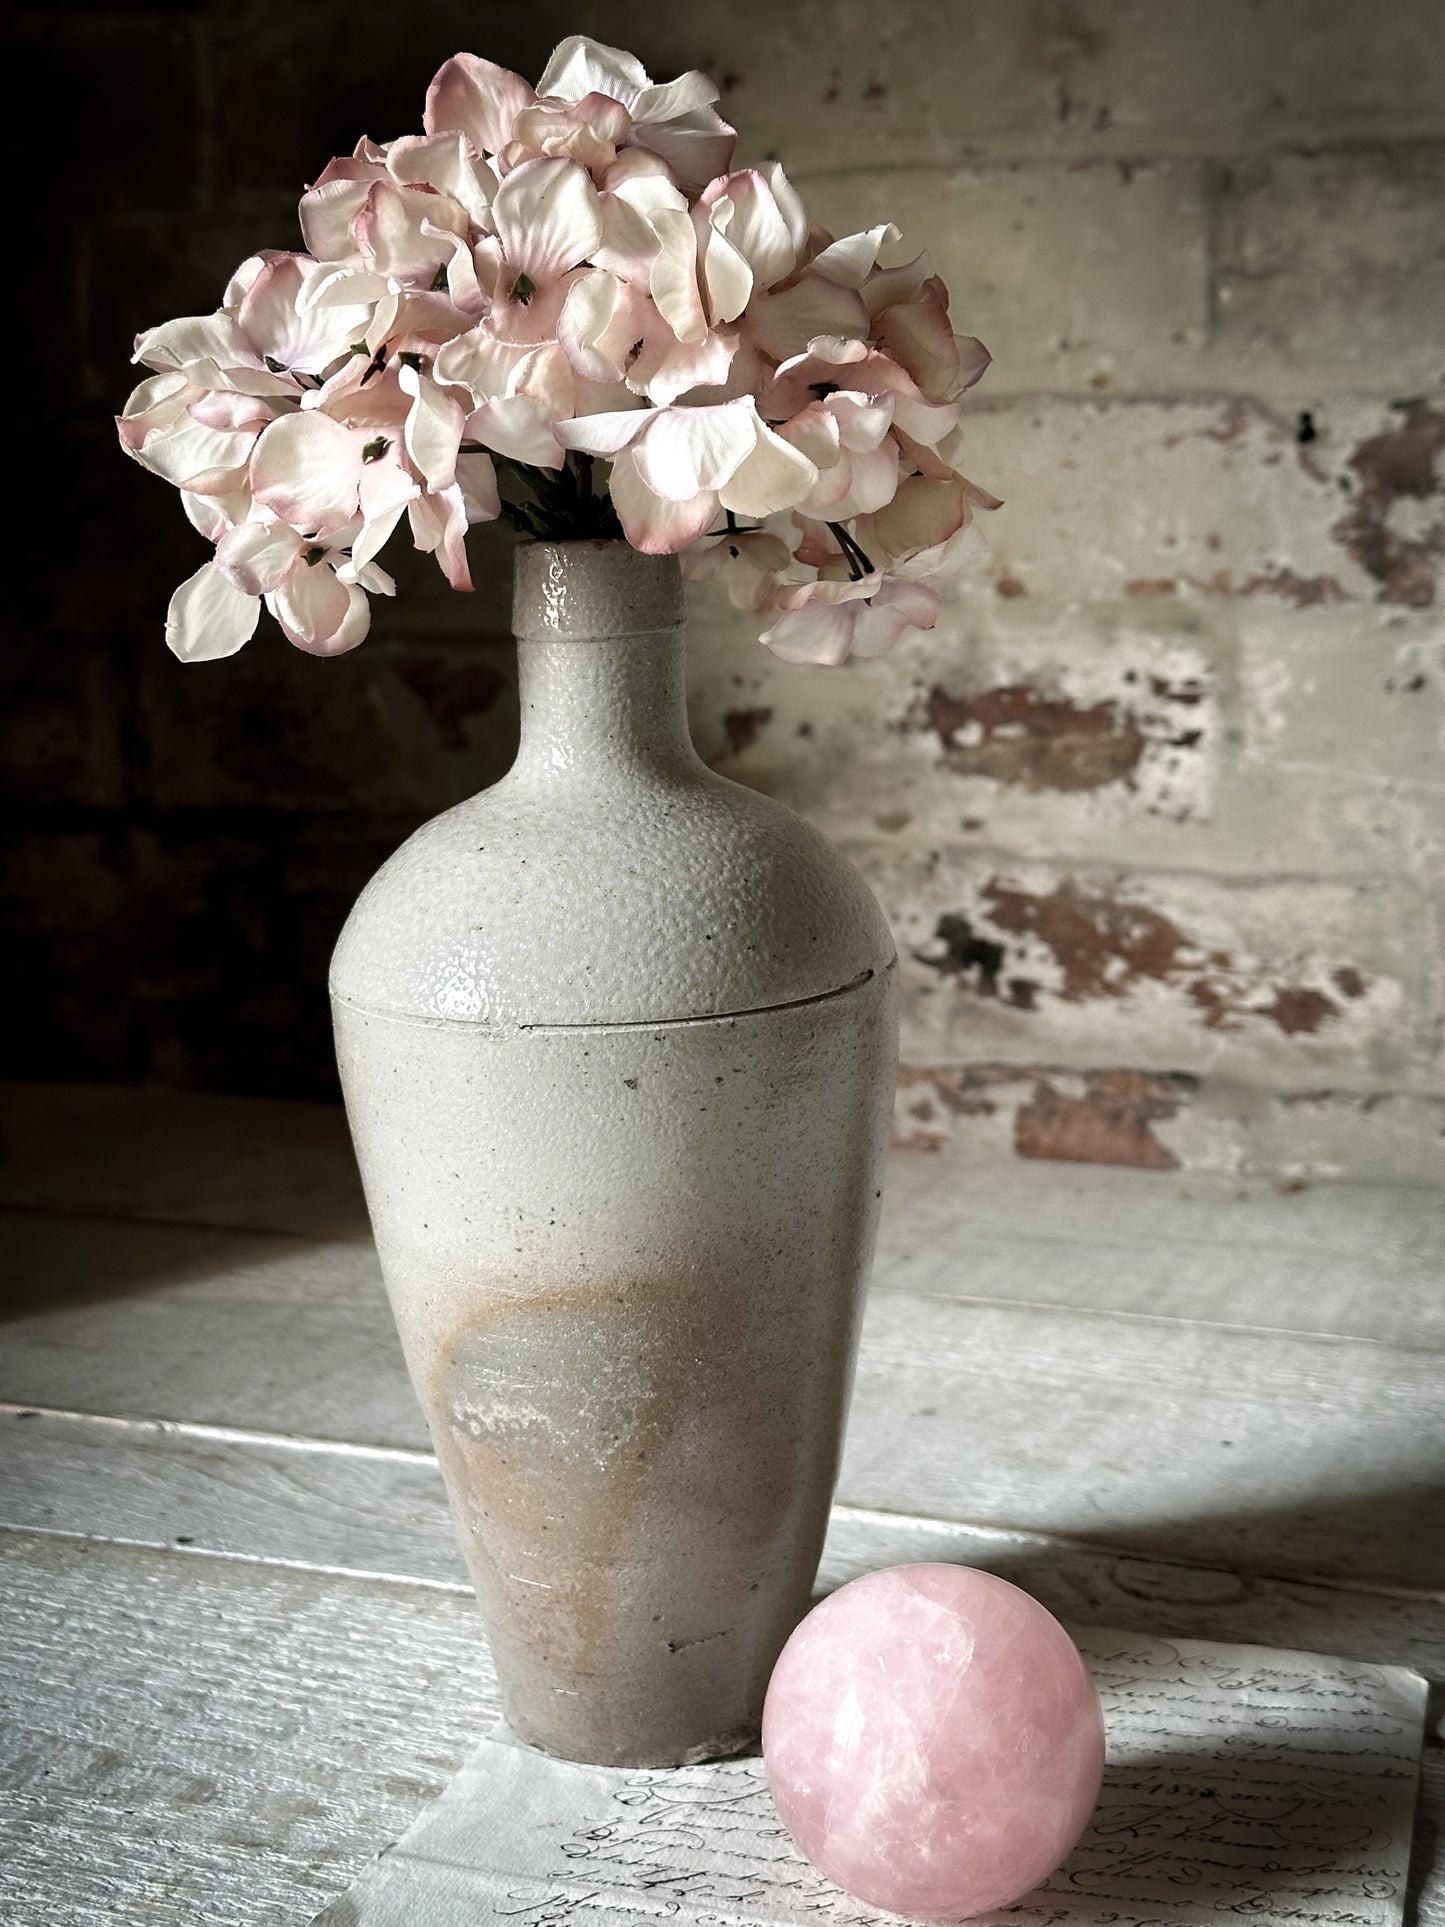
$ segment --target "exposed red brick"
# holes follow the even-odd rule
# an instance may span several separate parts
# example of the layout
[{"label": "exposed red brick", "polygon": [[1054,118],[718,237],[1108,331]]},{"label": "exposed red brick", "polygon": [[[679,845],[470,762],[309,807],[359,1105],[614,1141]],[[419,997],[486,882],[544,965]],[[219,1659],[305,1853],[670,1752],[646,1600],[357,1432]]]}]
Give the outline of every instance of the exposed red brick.
[{"label": "exposed red brick", "polygon": [[1330,998],[1318,990],[1301,987],[1277,989],[1272,1004],[1257,1013],[1273,1021],[1285,1035],[1314,1034],[1327,1019],[1336,1014],[1338,1008]]},{"label": "exposed red brick", "polygon": [[1352,999],[1357,999],[1365,994],[1368,986],[1365,977],[1352,966],[1343,966],[1332,972],[1332,981],[1343,995]]},{"label": "exposed red brick", "polygon": [[1086,1074],[1083,1097],[1062,1095],[1046,1076],[1037,1077],[1030,1100],[1016,1112],[1014,1135],[1015,1152],[1026,1158],[1128,1166],[1141,1169],[1162,1170],[1177,1168],[1178,1159],[1154,1134],[1151,1125],[1176,1114],[1193,1087],[1192,1080],[1120,1070]]},{"label": "exposed red brick", "polygon": [[1182,970],[1181,953],[1189,948],[1187,936],[1163,915],[1109,895],[1088,893],[1067,879],[1045,897],[1014,888],[994,879],[982,893],[990,920],[1011,936],[1036,938],[1050,950],[1064,973],[1059,995],[1072,1002],[1123,995],[1142,980],[1168,981]]},{"label": "exposed red brick", "polygon": [[995,591],[1001,598],[1014,599],[1026,596],[1028,592],[1026,585],[1016,577],[1006,576],[995,582]]},{"label": "exposed red brick", "polygon": [[1177,578],[1171,577],[1133,578],[1124,584],[1124,595],[1131,597],[1139,597],[1176,594],[1179,586]]},{"label": "exposed red brick", "polygon": [[769,706],[744,709],[732,709],[724,712],[722,720],[728,741],[729,754],[740,754],[755,742],[761,730],[771,719],[774,711]]},{"label": "exposed red brick", "polygon": [[[1034,940],[1048,948],[1063,977],[1051,993],[1070,1003],[1121,998],[1146,980],[1179,987],[1199,1011],[1206,1029],[1235,1030],[1251,1017],[1272,1023],[1285,1035],[1314,1034],[1341,1009],[1324,990],[1306,985],[1266,985],[1241,977],[1228,951],[1203,951],[1165,915],[1105,892],[1089,892],[1067,878],[1046,895],[1025,891],[995,878],[984,887],[982,901],[987,923],[1006,937]],[[1009,947],[959,914],[940,917],[934,938],[944,946],[942,955],[914,954],[940,973],[971,981],[979,995],[1001,996],[1021,1010],[1036,1009],[1039,986],[1029,978],[1005,976]]]},{"label": "exposed red brick", "polygon": [[1437,459],[1445,445],[1445,414],[1422,403],[1410,403],[1400,426],[1361,442],[1349,459],[1360,480],[1360,493],[1348,513],[1331,530],[1353,560],[1379,583],[1378,601],[1410,607],[1430,607],[1435,599],[1436,567],[1445,549],[1445,514],[1417,537],[1405,537],[1388,526],[1389,511],[1398,500],[1425,500],[1440,493]]},{"label": "exposed red brick", "polygon": [[[1127,778],[1136,770],[1147,743],[1136,721],[1116,703],[1107,700],[1085,707],[1025,685],[1006,685],[969,697],[957,697],[935,685],[927,698],[927,721],[938,736],[947,766],[961,774],[983,776],[1031,790],[1090,791]],[[964,730],[977,733],[977,740],[959,741]]]}]

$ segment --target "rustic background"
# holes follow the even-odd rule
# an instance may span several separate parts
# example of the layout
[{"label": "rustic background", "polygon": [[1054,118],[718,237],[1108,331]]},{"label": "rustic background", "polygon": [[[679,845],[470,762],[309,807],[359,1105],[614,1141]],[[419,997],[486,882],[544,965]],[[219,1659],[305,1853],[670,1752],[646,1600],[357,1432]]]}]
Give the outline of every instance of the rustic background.
[{"label": "rustic background", "polygon": [[119,456],[110,429],[136,328],[215,304],[229,268],[256,245],[295,242],[294,199],[332,153],[416,127],[427,78],[460,45],[536,74],[555,38],[580,29],[634,48],[660,77],[699,64],[720,80],[744,159],[781,155],[819,217],[841,231],[889,215],[936,255],[960,327],[983,335],[997,358],[972,410],[972,473],[1009,499],[938,628],[883,661],[832,673],[777,665],[710,596],[695,601],[696,734],[711,762],[805,810],[859,860],[896,924],[906,984],[900,1132],[923,1152],[960,1137],[1030,1156],[1438,1182],[1445,1173],[1440,868],[1445,829],[1439,574],[1445,563],[1445,32],[1434,0],[841,0],[571,5],[177,0],[176,4],[17,9],[23,258],[35,280],[12,315],[11,451],[30,506],[9,525],[14,633],[3,670],[4,757],[14,798],[4,864],[18,1019],[6,1046],[11,1074],[331,1096],[324,963],[347,904],[378,861],[420,820],[501,774],[516,731],[501,537],[473,536],[477,597],[452,597],[419,558],[357,654],[319,663],[288,648],[269,624],[236,660],[182,668],[160,640],[167,594],[205,553],[167,489]]}]

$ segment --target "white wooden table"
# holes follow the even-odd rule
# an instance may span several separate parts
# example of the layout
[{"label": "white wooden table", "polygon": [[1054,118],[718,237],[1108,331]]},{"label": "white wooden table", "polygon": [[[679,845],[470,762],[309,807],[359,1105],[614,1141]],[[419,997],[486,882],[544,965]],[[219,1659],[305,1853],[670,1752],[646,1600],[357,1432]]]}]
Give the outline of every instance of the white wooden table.
[{"label": "white wooden table", "polygon": [[[497,1712],[496,1690],[432,1459],[392,1331],[339,1114],[320,1107],[53,1087],[10,1088],[0,1106],[7,1299],[1,1372],[0,1919],[9,1927],[233,1927],[306,1922],[441,1787]],[[1344,1187],[1300,1190],[1061,1165],[967,1165],[915,1151],[894,1162],[825,1582],[906,1557],[967,1559],[1020,1581],[1065,1618],[1407,1663],[1445,1681],[1445,1203],[1439,1194]],[[1417,1823],[1411,1918],[1445,1925],[1445,1769],[1437,1701]]]}]

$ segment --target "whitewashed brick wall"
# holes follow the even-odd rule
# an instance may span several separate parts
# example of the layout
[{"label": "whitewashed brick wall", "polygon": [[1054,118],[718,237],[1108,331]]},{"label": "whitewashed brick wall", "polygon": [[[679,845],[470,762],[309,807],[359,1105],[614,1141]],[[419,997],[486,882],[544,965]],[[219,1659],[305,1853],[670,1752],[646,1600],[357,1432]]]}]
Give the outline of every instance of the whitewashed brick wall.
[{"label": "whitewashed brick wall", "polygon": [[723,74],[743,154],[783,157],[819,219],[838,231],[891,217],[932,254],[953,293],[956,326],[984,337],[996,360],[969,414],[970,472],[1006,498],[938,628],[882,661],[817,672],[771,662],[743,619],[696,597],[696,705],[700,737],[719,767],[804,809],[859,860],[895,922],[906,981],[900,1135],[921,1148],[961,1136],[1036,1154],[1310,1176],[1445,1180],[1441,879],[1445,840],[1445,631],[1440,606],[1445,524],[1445,14],[1415,0],[1367,8],[1334,0],[1076,0],[1071,4],[745,4],[702,19],[645,5],[601,6],[592,30],[646,48],[656,71],[700,62]]}]

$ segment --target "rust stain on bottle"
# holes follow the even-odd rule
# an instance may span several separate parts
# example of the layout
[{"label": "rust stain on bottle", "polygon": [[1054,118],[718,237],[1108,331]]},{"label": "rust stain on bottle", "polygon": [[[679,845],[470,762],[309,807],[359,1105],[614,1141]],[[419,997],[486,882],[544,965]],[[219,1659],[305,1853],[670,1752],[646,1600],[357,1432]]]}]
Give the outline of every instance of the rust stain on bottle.
[{"label": "rust stain on bottle", "polygon": [[750,1316],[746,1281],[661,1274],[504,1296],[457,1326],[438,1348],[426,1379],[425,1401],[475,1583],[494,1642],[508,1647],[513,1688],[506,1712],[522,1736],[567,1755],[636,1764],[649,1695],[657,1702],[655,1760],[677,1757],[666,1736],[671,1725],[696,1732],[697,1706],[717,1713],[713,1741],[696,1755],[734,1751],[755,1735],[772,1660],[807,1604],[836,1466],[812,1462],[818,1424],[837,1424],[847,1384],[846,1342],[800,1304],[796,1346],[782,1348],[764,1373],[741,1333]]}]

